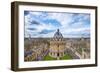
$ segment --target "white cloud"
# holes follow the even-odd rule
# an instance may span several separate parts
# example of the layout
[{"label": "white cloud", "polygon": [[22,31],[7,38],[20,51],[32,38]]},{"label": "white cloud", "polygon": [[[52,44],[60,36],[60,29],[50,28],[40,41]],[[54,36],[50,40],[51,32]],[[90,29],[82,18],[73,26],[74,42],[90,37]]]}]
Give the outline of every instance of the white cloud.
[{"label": "white cloud", "polygon": [[[77,32],[82,32],[86,30],[91,30],[90,29],[89,27],[83,27],[84,24],[83,24],[82,20],[84,19],[85,20],[89,19],[89,15],[81,14],[77,15],[77,17],[79,21],[80,22],[75,22],[72,24],[72,28],[70,24],[70,23],[74,21],[73,15],[75,14],[71,13],[46,13],[46,14],[42,12],[30,12],[29,14],[25,16],[25,36],[28,36],[30,34],[37,34],[37,35],[33,37],[41,37],[39,36],[45,37],[49,37],[53,36],[54,32],[49,32],[51,33],[45,34],[46,35],[40,34],[39,35],[36,33],[40,32],[45,29],[49,30],[53,29],[51,30],[57,30],[58,27],[56,27],[53,25],[51,24],[53,23],[48,23],[48,24],[41,21],[43,20],[50,19],[54,19],[60,23],[61,24],[61,28],[60,26],[59,28],[62,33],[62,35],[63,33],[65,37],[69,37],[68,36],[67,34]],[[29,23],[33,20],[35,20],[39,22],[41,24],[39,25],[29,25],[32,23]],[[37,29],[33,31],[31,30],[27,30],[27,28],[33,28]],[[37,16],[39,19],[34,18],[34,16]],[[87,31],[89,32],[91,31]],[[42,20],[39,20],[40,19]]]},{"label": "white cloud", "polygon": [[72,20],[72,15],[74,14],[62,13],[48,13],[48,16],[44,19],[48,19],[46,18],[50,19],[54,19],[61,23],[62,27],[66,27],[70,25],[69,24]]}]

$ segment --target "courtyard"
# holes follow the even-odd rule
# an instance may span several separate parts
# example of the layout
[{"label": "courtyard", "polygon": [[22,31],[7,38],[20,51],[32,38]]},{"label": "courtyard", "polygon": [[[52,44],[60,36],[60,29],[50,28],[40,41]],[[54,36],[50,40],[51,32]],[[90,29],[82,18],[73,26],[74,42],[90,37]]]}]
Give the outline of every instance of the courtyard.
[{"label": "courtyard", "polygon": [[[66,54],[62,57],[58,59],[61,60],[67,60],[74,59],[70,56],[72,55]],[[46,55],[43,60],[57,60],[57,58],[54,58],[48,55]]]}]

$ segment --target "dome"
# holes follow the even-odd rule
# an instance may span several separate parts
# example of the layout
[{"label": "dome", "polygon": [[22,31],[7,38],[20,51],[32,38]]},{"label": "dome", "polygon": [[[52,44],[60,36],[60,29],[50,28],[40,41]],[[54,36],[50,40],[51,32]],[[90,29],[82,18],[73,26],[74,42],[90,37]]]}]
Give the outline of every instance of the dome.
[{"label": "dome", "polygon": [[58,28],[57,31],[54,35],[54,38],[57,39],[62,39],[63,37],[60,31],[59,30]]}]

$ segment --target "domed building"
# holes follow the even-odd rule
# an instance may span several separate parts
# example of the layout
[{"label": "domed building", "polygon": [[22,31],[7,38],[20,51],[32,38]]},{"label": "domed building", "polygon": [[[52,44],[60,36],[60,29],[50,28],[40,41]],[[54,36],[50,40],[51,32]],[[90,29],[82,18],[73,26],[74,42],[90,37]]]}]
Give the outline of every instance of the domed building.
[{"label": "domed building", "polygon": [[52,39],[51,41],[50,39],[50,43],[49,56],[50,56],[54,58],[57,58],[58,60],[65,55],[65,50],[66,42],[64,40],[63,36],[59,30],[58,28]]}]

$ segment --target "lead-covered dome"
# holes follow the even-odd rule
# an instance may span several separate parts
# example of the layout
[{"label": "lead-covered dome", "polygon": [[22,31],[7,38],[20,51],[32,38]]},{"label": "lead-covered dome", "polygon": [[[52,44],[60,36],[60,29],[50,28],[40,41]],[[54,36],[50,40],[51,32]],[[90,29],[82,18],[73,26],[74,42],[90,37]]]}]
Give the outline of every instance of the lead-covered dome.
[{"label": "lead-covered dome", "polygon": [[55,33],[53,38],[58,39],[62,39],[63,37],[60,31],[59,30],[58,28],[56,32],[57,33]]}]

